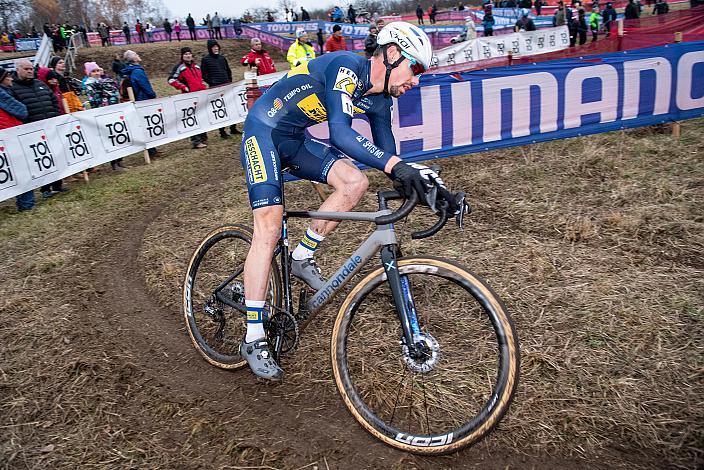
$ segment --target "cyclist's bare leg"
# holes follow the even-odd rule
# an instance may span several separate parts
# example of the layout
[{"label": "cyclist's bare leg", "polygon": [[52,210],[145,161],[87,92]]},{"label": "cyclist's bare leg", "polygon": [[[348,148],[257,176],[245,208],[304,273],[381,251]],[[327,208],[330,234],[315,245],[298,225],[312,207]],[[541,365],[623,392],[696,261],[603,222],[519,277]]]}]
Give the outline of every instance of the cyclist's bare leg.
[{"label": "cyclist's bare leg", "polygon": [[283,206],[277,205],[253,209],[254,221],[254,232],[250,249],[245,262],[244,274],[245,296],[246,300],[261,301],[265,300],[269,273],[273,254],[280,237],[283,212]]},{"label": "cyclist's bare leg", "polygon": [[[335,212],[342,212],[351,210],[357,205],[368,189],[368,179],[349,159],[343,159],[336,162],[332,167],[327,178],[328,184],[332,186],[334,190],[322,204],[318,211]],[[322,236],[327,236],[339,223],[339,221],[317,220],[311,222],[311,227],[314,232]]]}]

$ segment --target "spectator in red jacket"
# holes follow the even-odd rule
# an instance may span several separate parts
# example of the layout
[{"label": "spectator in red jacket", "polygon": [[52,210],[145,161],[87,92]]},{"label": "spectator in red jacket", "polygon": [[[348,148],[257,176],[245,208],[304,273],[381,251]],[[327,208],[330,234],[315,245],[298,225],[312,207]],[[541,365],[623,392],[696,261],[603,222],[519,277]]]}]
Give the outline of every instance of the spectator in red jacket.
[{"label": "spectator in red jacket", "polygon": [[333,33],[326,42],[325,47],[326,52],[331,52],[343,50],[347,50],[345,39],[343,38],[340,25],[336,24],[333,28]]},{"label": "spectator in red jacket", "polygon": [[[173,69],[168,79],[169,84],[183,93],[188,93],[207,89],[202,77],[201,68],[195,63],[192,52],[191,47],[183,47],[181,50],[181,60]],[[203,148],[207,147],[207,133],[202,133],[191,137],[191,143],[193,148]]]},{"label": "spectator in red jacket", "polygon": [[256,67],[258,76],[276,72],[275,64],[266,50],[262,49],[262,44],[260,38],[251,38],[251,51],[241,59],[241,64],[244,66]]}]

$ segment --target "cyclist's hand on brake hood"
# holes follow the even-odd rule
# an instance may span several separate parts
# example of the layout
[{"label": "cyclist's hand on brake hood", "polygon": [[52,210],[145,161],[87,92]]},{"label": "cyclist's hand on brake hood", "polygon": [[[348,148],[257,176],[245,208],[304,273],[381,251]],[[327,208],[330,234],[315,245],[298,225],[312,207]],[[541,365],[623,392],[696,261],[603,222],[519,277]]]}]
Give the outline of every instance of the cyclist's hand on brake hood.
[{"label": "cyclist's hand on brake hood", "polygon": [[456,199],[449,191],[440,177],[436,172],[427,166],[415,163],[407,163],[400,161],[394,165],[391,171],[391,177],[394,182],[394,188],[401,194],[407,198],[411,197],[413,192],[417,193],[421,202],[431,208],[433,212],[438,213],[443,202],[447,204],[447,211],[451,214],[456,214],[458,210]]}]

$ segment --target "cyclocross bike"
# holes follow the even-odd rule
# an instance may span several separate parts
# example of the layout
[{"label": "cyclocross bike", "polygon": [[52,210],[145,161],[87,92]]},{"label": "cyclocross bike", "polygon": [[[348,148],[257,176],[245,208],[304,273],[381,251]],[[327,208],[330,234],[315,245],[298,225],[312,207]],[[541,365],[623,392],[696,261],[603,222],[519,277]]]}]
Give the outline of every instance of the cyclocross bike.
[{"label": "cyclocross bike", "polygon": [[[393,223],[405,218],[417,205],[417,197],[406,200],[397,212],[390,211],[388,201],[403,199],[396,191],[378,192],[378,212],[284,212],[281,238],[275,252],[269,277],[265,326],[274,357],[280,362],[297,347],[301,331],[378,252],[382,265],[369,270],[349,292],[340,307],[332,330],[331,349],[332,369],[337,388],[351,414],[368,432],[392,447],[420,454],[444,454],[473,444],[489,434],[507,412],[519,379],[519,346],[514,326],[500,299],[481,278],[454,261],[428,256],[402,256]],[[239,225],[227,225],[213,230],[200,244],[190,260],[183,288],[183,303],[186,325],[194,346],[208,362],[223,369],[237,369],[247,366],[239,354],[239,345],[247,328],[243,278],[244,264],[252,237],[252,229]],[[293,305],[287,226],[288,218],[306,218],[376,223],[376,229],[347,259],[320,290],[309,296],[306,287],[300,290],[297,309]],[[450,219],[445,205],[440,209],[437,222],[431,228],[411,234],[415,240],[435,235]],[[463,193],[458,193],[458,202],[463,209],[456,217],[458,226],[462,228],[464,214],[470,212]]]}]

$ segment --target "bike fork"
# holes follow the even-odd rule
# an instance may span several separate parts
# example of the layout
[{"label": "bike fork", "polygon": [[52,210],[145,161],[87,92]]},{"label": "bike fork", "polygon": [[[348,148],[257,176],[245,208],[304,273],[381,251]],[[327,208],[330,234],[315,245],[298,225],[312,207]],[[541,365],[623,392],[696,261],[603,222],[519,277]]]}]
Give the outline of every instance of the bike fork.
[{"label": "bike fork", "polygon": [[414,339],[420,332],[417,316],[409,281],[407,276],[401,276],[398,271],[397,257],[396,252],[397,247],[394,245],[388,245],[382,248],[381,253],[382,262],[392,294],[397,313],[402,327],[406,345],[410,348],[415,344]]}]

